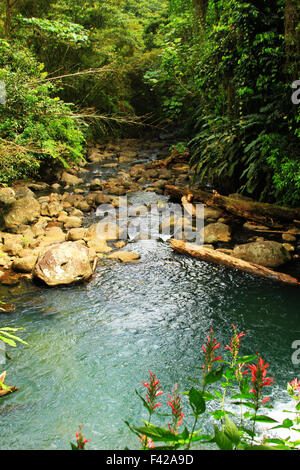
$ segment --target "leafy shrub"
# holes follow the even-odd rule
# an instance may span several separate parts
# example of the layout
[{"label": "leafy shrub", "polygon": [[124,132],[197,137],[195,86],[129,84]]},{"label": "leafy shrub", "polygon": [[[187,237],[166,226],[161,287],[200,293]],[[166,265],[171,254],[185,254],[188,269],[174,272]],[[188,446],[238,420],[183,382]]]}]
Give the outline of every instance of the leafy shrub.
[{"label": "leafy shrub", "polygon": [[66,166],[73,161],[79,161],[82,157],[84,139],[82,123],[72,117],[73,113],[72,105],[65,103],[55,96],[57,89],[51,82],[46,80],[48,74],[43,71],[43,64],[38,63],[31,53],[25,48],[0,40],[0,79],[5,83],[7,100],[0,107],[0,150],[1,154],[0,167],[0,182],[8,183],[14,179],[36,174],[46,165],[52,165],[54,160]]},{"label": "leafy shrub", "polygon": [[[265,395],[265,388],[273,385],[274,378],[268,376],[269,364],[262,359],[258,353],[254,355],[240,356],[241,339],[245,336],[244,332],[238,333],[236,327],[232,325],[234,329],[230,344],[225,347],[225,357],[220,354],[221,344],[215,340],[213,329],[208,335],[206,341],[202,348],[204,355],[203,366],[195,368],[202,371],[202,377],[190,378],[194,385],[189,390],[180,392],[176,383],[172,393],[168,395],[168,414],[156,412],[162,405],[160,396],[164,395],[157,377],[149,371],[149,380],[142,383],[146,390],[146,397],[136,391],[148,414],[148,420],[143,420],[142,426],[135,426],[126,421],[128,428],[137,436],[143,450],[155,449],[164,450],[190,449],[193,444],[225,450],[299,450],[300,440],[293,441],[291,436],[285,437],[272,436],[273,430],[281,429],[300,432],[300,382],[296,378],[287,385],[287,392],[295,401],[295,411],[289,411],[291,417],[286,419],[281,423],[269,416],[262,413],[263,408],[272,409],[270,402],[270,397]],[[196,429],[201,417],[206,420],[206,425],[211,424],[212,431],[203,435],[203,429]],[[164,427],[152,423],[152,417],[162,418],[168,416],[168,424]],[[270,427],[263,435],[257,427],[261,423],[267,423]],[[193,425],[189,429],[187,421],[187,415],[191,416]],[[183,398],[186,397],[188,413],[184,409]],[[178,429],[184,425],[184,430]]]}]

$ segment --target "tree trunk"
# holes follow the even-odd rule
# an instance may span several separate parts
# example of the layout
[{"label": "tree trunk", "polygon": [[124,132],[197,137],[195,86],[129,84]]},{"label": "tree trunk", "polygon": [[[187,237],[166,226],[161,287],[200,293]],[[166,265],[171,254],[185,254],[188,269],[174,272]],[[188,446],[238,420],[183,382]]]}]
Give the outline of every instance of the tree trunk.
[{"label": "tree trunk", "polygon": [[208,5],[208,0],[193,0],[194,5],[196,12],[197,18],[198,18],[201,29],[204,30],[206,25],[206,16]]},{"label": "tree trunk", "polygon": [[300,282],[295,278],[283,273],[276,272],[268,268],[236,258],[232,256],[201,246],[199,246],[176,239],[172,239],[171,242],[172,247],[175,251],[185,255],[189,255],[203,261],[222,265],[239,270],[274,281],[283,283],[289,285],[300,286]]},{"label": "tree trunk", "polygon": [[292,62],[294,62],[295,69],[291,71],[293,73],[292,79],[298,79],[299,65],[298,67],[299,55],[300,51],[299,50],[300,34],[299,27],[299,13],[300,9],[299,4],[297,0],[286,0],[285,12],[284,25],[285,45],[286,49],[286,64],[287,70]]},{"label": "tree trunk", "polygon": [[236,216],[262,224],[270,227],[279,228],[282,226],[276,221],[293,222],[295,219],[300,220],[300,208],[292,208],[242,199],[237,199],[221,195],[217,193],[210,193],[206,191],[198,190],[192,190],[188,188],[181,188],[170,185],[165,185],[165,191],[178,201],[183,195],[193,194],[193,202],[199,202],[207,204],[208,206],[219,207]]},{"label": "tree trunk", "polygon": [[12,13],[15,2],[15,0],[6,0],[6,7],[5,26],[5,37],[7,37],[10,35],[11,27],[11,23]]}]

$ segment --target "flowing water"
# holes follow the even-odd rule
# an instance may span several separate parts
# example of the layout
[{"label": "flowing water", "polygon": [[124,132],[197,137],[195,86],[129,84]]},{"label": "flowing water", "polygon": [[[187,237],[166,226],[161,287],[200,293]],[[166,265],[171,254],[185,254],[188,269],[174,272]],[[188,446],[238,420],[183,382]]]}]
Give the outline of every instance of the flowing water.
[{"label": "flowing water", "polygon": [[[259,351],[264,359],[270,362],[270,375],[275,377],[277,383],[269,390],[275,405],[275,417],[288,405],[289,397],[285,391],[287,382],[300,374],[300,366],[292,363],[292,343],[300,338],[299,309],[299,289],[275,284],[243,273],[206,263],[174,253],[166,240],[156,238],[129,243],[125,249],[141,254],[141,261],[134,264],[121,264],[117,262],[100,262],[96,274],[90,283],[51,289],[29,284],[24,287],[2,288],[0,293],[16,305],[15,313],[1,315],[1,325],[26,328],[20,334],[30,345],[6,349],[11,357],[3,366],[7,371],[7,384],[16,385],[20,391],[1,399],[1,449],[70,449],[69,442],[75,440],[75,432],[80,424],[84,424],[84,433],[90,440],[88,449],[110,449],[139,448],[135,435],[131,434],[124,421],[139,424],[148,417],[134,390],[142,390],[142,382],[148,378],[148,369],[157,375],[165,392],[169,392],[176,381],[182,391],[191,386],[190,377],[197,377],[203,358],[201,347],[210,328],[214,329],[216,338],[224,345],[229,343],[232,332],[232,323],[245,332],[242,353],[247,354]],[[166,196],[159,196],[153,193],[139,192],[130,195],[129,201],[141,204],[167,200]],[[166,395],[161,399],[164,404],[167,400]]]}]

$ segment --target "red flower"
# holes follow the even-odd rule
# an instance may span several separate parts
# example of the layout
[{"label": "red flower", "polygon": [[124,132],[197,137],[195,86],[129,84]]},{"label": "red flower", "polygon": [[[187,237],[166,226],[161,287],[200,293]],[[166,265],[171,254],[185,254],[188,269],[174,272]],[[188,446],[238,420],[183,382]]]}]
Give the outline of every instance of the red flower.
[{"label": "red flower", "polygon": [[245,336],[244,332],[237,334],[237,330],[234,324],[232,324],[232,326],[234,330],[234,334],[231,339],[231,344],[229,347],[228,345],[224,348],[230,350],[231,353],[235,362],[237,358],[240,346],[240,341],[243,336]]},{"label": "red flower", "polygon": [[139,440],[143,446],[143,448],[153,449],[154,448],[154,444],[153,440],[145,435],[140,435]]},{"label": "red flower", "polygon": [[294,378],[289,384],[292,388],[294,392],[295,392],[299,391],[300,393],[300,379],[299,382],[297,378]]},{"label": "red flower", "polygon": [[[300,379],[299,382],[297,378],[294,378],[288,385],[287,390],[290,395],[297,400],[300,400]],[[298,396],[295,395],[299,394],[298,395]]]},{"label": "red flower", "polygon": [[216,340],[214,338],[214,334],[212,328],[211,329],[211,334],[207,335],[207,339],[206,343],[202,347],[202,349],[205,355],[204,363],[203,368],[203,372],[205,373],[209,372],[212,366],[214,361],[219,361],[223,358],[220,356],[215,356],[215,350],[219,348],[220,348],[220,342],[216,344]]},{"label": "red flower", "polygon": [[274,383],[274,377],[266,377],[267,373],[267,369],[269,366],[268,362],[264,364],[264,360],[258,356],[258,360],[257,364],[248,364],[247,367],[251,375],[251,381],[254,387],[250,391],[254,394],[255,398],[256,405],[262,404],[267,401],[269,401],[269,397],[263,398],[263,387],[268,386]]},{"label": "red flower", "polygon": [[173,428],[169,423],[169,428],[171,432],[177,433],[177,430],[179,426],[183,423],[184,414],[182,410],[181,402],[181,398],[179,394],[178,393],[177,386],[177,382],[174,387],[173,396],[169,395],[168,393],[169,399],[170,400],[166,403],[172,408]]},{"label": "red flower", "polygon": [[90,441],[83,437],[82,431],[83,425],[82,425],[80,426],[79,427],[79,431],[75,433],[75,434],[77,441],[77,449],[82,450],[84,450],[85,444]]},{"label": "red flower", "polygon": [[149,382],[143,382],[142,385],[146,387],[148,391],[146,394],[146,396],[149,408],[150,413],[152,414],[153,410],[158,407],[162,406],[161,403],[156,403],[156,398],[164,393],[159,389],[161,388],[159,385],[159,380],[157,380],[155,375],[153,375],[149,370]]}]

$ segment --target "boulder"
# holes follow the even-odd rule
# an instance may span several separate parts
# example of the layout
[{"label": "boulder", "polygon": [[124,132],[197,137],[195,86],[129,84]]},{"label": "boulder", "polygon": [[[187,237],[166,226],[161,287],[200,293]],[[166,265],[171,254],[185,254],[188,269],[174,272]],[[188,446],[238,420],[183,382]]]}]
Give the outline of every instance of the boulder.
[{"label": "boulder", "polygon": [[61,181],[67,185],[73,186],[76,185],[83,183],[83,180],[80,178],[76,176],[71,174],[64,171],[62,174],[61,179]]},{"label": "boulder", "polygon": [[236,246],[233,251],[234,256],[240,259],[257,264],[263,266],[273,268],[280,266],[286,263],[291,260],[291,255],[282,244],[274,241],[266,241],[260,242],[256,241],[256,242]]},{"label": "boulder", "polygon": [[13,203],[10,207],[9,211],[4,214],[3,217],[6,228],[12,228],[19,225],[24,224],[30,223],[39,217],[40,213],[40,203],[34,198],[29,195],[25,197],[20,199]]},{"label": "boulder", "polygon": [[67,235],[67,239],[70,241],[78,241],[84,239],[87,231],[85,228],[74,228],[70,230]]},{"label": "boulder", "polygon": [[106,240],[96,238],[93,239],[88,241],[88,247],[93,250],[97,253],[106,253],[112,251],[112,248],[108,246]]},{"label": "boulder", "polygon": [[66,285],[86,280],[92,276],[93,272],[90,261],[88,248],[78,242],[65,242],[56,245],[52,245],[41,254],[38,259],[33,273],[36,278],[43,281],[49,286]]},{"label": "boulder", "polygon": [[171,233],[176,230],[180,230],[181,229],[183,231],[192,229],[191,221],[189,218],[185,218],[175,214],[172,215],[164,219],[160,225],[159,229],[161,234],[167,234]]},{"label": "boulder", "polygon": [[73,216],[69,216],[64,218],[64,226],[66,229],[79,228],[82,226],[82,219],[79,217]]},{"label": "boulder", "polygon": [[116,240],[121,239],[125,231],[116,224],[112,222],[100,222],[96,224],[92,224],[87,230],[86,237],[89,241],[90,240],[97,238],[100,240]]},{"label": "boulder", "polygon": [[201,230],[201,234],[204,238],[204,243],[211,244],[221,242],[229,242],[231,239],[231,230],[229,226],[223,223],[217,222],[215,223],[211,223],[206,226]]},{"label": "boulder", "polygon": [[13,261],[13,265],[12,266],[14,270],[14,271],[18,272],[27,273],[31,273],[33,270],[35,266],[37,259],[37,255],[31,255],[21,258],[17,258]]},{"label": "boulder", "polygon": [[17,255],[24,247],[22,241],[22,237],[21,235],[9,234],[5,234],[3,238],[3,242],[2,251],[8,254],[9,255]]},{"label": "boulder", "polygon": [[52,202],[48,204],[48,208],[49,216],[52,217],[57,217],[62,210],[63,212],[63,206],[58,202]]},{"label": "boulder", "polygon": [[67,239],[65,234],[60,227],[50,227],[43,231],[43,235],[40,237],[39,244],[40,247],[47,247],[54,244],[63,242]]},{"label": "boulder", "polygon": [[0,204],[6,206],[6,205],[10,205],[16,202],[16,195],[13,189],[11,188],[0,188]]}]

